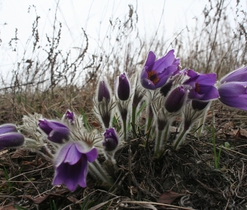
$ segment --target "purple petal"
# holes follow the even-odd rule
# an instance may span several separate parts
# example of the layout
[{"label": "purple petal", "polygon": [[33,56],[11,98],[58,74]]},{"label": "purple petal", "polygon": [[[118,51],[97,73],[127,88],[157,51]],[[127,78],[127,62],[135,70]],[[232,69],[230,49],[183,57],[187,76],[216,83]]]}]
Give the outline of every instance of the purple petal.
[{"label": "purple petal", "polygon": [[68,149],[67,154],[63,162],[66,163],[71,164],[69,165],[73,165],[78,162],[82,155],[82,154],[79,150],[78,152],[77,145],[76,143],[71,143],[71,147]]},{"label": "purple petal", "polygon": [[56,169],[54,178],[53,183],[54,185],[65,184],[70,191],[75,191],[75,190],[78,184],[79,185],[82,187],[86,187],[87,166],[87,162],[85,154],[76,164],[72,165],[68,164],[69,163],[64,163]]},{"label": "purple petal", "polygon": [[221,97],[225,97],[238,96],[242,94],[246,94],[247,90],[246,92],[247,82],[228,82],[230,83],[225,83],[221,85],[220,86],[218,89],[220,96]]},{"label": "purple petal", "polygon": [[205,84],[209,86],[209,85],[213,85],[216,83],[217,75],[215,73],[212,73],[208,74],[202,74],[198,76],[197,81],[199,84]]},{"label": "purple petal", "polygon": [[234,81],[242,82],[246,82],[247,80],[247,68],[246,66],[241,68],[240,68],[233,71],[223,77],[220,81],[221,83],[228,82],[236,82]]},{"label": "purple petal", "polygon": [[82,144],[76,143],[76,147],[79,152],[86,155],[87,159],[89,162],[93,162],[96,158],[97,160],[98,154],[98,152],[96,148],[88,148],[90,147],[86,148],[81,145]]},{"label": "purple petal", "polygon": [[110,90],[109,89],[106,81],[102,80],[101,82],[100,80],[98,87],[98,92],[97,90],[98,94],[98,95],[97,99],[98,97],[98,102],[99,102],[103,101],[104,97],[106,100],[110,100],[111,96],[110,94]]},{"label": "purple petal", "polygon": [[186,96],[186,90],[182,87],[184,86],[180,86],[171,91],[171,92],[168,96],[165,103],[165,107],[168,112],[175,112],[179,111],[182,107],[184,103]]},{"label": "purple petal", "polygon": [[147,59],[144,66],[148,66],[148,67],[153,65],[156,59],[156,58],[155,54],[151,51],[150,51],[147,57]]},{"label": "purple petal", "polygon": [[125,73],[124,73],[120,75],[118,79],[119,79],[117,92],[118,96],[119,99],[122,100],[128,100],[130,95],[130,86],[129,82]]},{"label": "purple petal", "polygon": [[247,110],[247,86],[246,88],[247,83],[245,82],[231,82],[223,84],[218,88],[218,89],[220,97],[219,100],[223,103],[231,107]]},{"label": "purple petal", "polygon": [[12,124],[4,124],[0,126],[0,134],[2,134],[12,132],[17,132],[17,130],[16,125]]},{"label": "purple petal", "polygon": [[69,134],[70,132],[68,128],[59,127],[55,129],[50,132],[48,136],[48,139],[53,142],[58,143],[62,143],[65,141],[63,140],[68,140]]},{"label": "purple petal", "polygon": [[164,69],[165,69],[171,65],[172,65],[175,59],[174,50],[170,50],[165,56],[157,60],[154,65],[153,68],[155,70],[159,73],[164,71]]},{"label": "purple petal", "polygon": [[24,136],[21,134],[17,132],[12,132],[8,133],[5,133],[0,135],[0,149],[2,149],[10,147],[15,147],[23,145],[24,141]]},{"label": "purple petal", "polygon": [[69,150],[72,145],[72,143],[67,143],[69,144],[65,144],[60,150],[54,160],[54,167],[57,167],[61,165],[65,159],[67,155],[67,151],[69,151]]}]

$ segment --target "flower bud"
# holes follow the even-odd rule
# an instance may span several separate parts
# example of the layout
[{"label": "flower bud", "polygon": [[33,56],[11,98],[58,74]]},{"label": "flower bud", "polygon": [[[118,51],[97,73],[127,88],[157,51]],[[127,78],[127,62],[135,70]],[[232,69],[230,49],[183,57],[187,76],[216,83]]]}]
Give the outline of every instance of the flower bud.
[{"label": "flower bud", "polygon": [[14,147],[21,146],[24,142],[24,136],[21,134],[17,132],[7,132],[9,133],[4,133],[0,135],[0,150],[6,148],[10,147]]},{"label": "flower bud", "polygon": [[130,84],[128,79],[127,78],[125,73],[124,73],[119,76],[119,81],[117,90],[117,94],[119,99],[124,101],[129,99],[130,93]]},{"label": "flower bud", "polygon": [[17,132],[17,130],[16,125],[12,124],[4,124],[0,126],[0,134],[2,134],[12,132]]},{"label": "flower bud", "polygon": [[166,108],[168,112],[175,112],[179,111],[182,107],[184,103],[186,96],[186,90],[182,87],[184,86],[180,86],[171,91],[171,93],[169,94],[165,103],[165,108]]},{"label": "flower bud", "polygon": [[107,128],[104,134],[104,138],[103,145],[104,146],[106,151],[112,151],[117,147],[118,143],[119,142],[118,137],[114,128],[109,128],[108,130]]},{"label": "flower bud", "polygon": [[108,88],[108,86],[104,80],[99,82],[98,91],[98,102],[104,101],[103,100],[104,97],[106,100],[110,100],[110,92]]},{"label": "flower bud", "polygon": [[64,116],[65,119],[69,121],[72,126],[74,123],[75,117],[73,112],[69,110],[67,110]]},{"label": "flower bud", "polygon": [[41,130],[48,136],[47,138],[51,141],[57,143],[63,143],[64,141],[69,139],[69,135],[70,133],[69,128],[65,125],[57,121],[42,119],[44,120],[39,120],[39,121],[38,125]]}]

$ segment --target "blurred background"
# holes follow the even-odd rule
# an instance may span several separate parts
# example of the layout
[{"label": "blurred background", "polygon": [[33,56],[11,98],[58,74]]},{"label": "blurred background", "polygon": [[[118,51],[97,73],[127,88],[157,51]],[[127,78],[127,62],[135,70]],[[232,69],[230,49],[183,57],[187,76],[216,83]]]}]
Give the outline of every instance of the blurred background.
[{"label": "blurred background", "polygon": [[164,55],[169,49],[174,48],[177,56],[181,58],[182,68],[192,68],[200,72],[216,72],[219,76],[238,67],[246,64],[246,52],[247,44],[246,20],[247,2],[243,0],[155,0],[151,1],[131,0],[40,0],[33,1],[29,0],[0,0],[0,7],[1,20],[0,25],[0,85],[4,90],[15,87],[23,89],[47,89],[59,86],[75,85],[83,88],[88,82],[102,74],[117,76],[120,72],[126,71],[130,74],[142,68],[149,50],[153,51],[159,56]]}]

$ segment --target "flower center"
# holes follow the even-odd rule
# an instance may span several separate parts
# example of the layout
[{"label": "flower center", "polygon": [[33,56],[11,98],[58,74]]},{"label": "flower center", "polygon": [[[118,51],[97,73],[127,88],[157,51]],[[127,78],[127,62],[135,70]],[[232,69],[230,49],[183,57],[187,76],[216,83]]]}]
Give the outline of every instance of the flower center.
[{"label": "flower center", "polygon": [[152,81],[154,84],[155,85],[158,83],[159,79],[158,75],[156,71],[152,70],[153,71],[148,71],[148,79]]},{"label": "flower center", "polygon": [[198,93],[200,91],[200,87],[198,83],[195,83],[195,91]]}]

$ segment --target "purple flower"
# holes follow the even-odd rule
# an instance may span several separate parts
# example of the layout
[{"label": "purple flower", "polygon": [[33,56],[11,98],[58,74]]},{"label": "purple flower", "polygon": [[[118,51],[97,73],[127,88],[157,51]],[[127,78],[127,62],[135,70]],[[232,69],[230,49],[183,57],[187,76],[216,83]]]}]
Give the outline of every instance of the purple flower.
[{"label": "purple flower", "polygon": [[75,113],[69,110],[67,110],[64,116],[65,119],[69,120],[70,124],[73,125],[74,123],[75,118],[74,114]]},{"label": "purple flower", "polygon": [[129,99],[130,93],[130,84],[128,79],[125,73],[124,73],[119,76],[118,81],[117,94],[119,99],[124,101]]},{"label": "purple flower", "polygon": [[167,81],[169,77],[175,74],[179,71],[179,65],[180,59],[175,58],[174,51],[175,50],[170,50],[165,56],[157,60],[155,55],[151,50],[149,53],[143,69],[141,75],[141,83],[143,87],[149,89],[153,90],[163,86]]},{"label": "purple flower", "polygon": [[68,127],[60,122],[52,120],[51,120],[41,119],[43,120],[39,120],[38,126],[48,137],[47,136],[48,140],[49,140],[56,143],[62,143],[65,141],[63,140],[68,140],[69,138],[70,131]]},{"label": "purple flower", "polygon": [[78,142],[70,142],[62,147],[60,151],[58,153],[54,161],[55,173],[53,184],[56,185],[65,184],[70,191],[75,191],[75,190],[77,186],[78,185],[82,187],[86,187],[86,179],[88,171],[88,161],[91,162],[95,161],[95,160],[98,156],[98,152],[96,148],[87,148],[83,147],[83,145]]},{"label": "purple flower", "polygon": [[220,83],[231,82],[246,82],[247,80],[247,66],[240,68],[233,71],[226,75],[222,78],[221,77]]},{"label": "purple flower", "polygon": [[118,137],[114,128],[110,128],[106,129],[106,130],[104,134],[104,138],[103,145],[104,146],[106,151],[112,151],[117,147],[118,143],[119,142]]},{"label": "purple flower", "polygon": [[217,88],[214,86],[216,82],[216,75],[215,73],[205,74],[200,74],[192,70],[188,70],[188,72],[187,74],[190,78],[182,84],[186,85],[190,85],[191,88],[189,92],[188,97],[190,99],[195,99],[205,101],[215,99],[219,97],[219,94]]},{"label": "purple flower", "polygon": [[165,107],[168,112],[175,112],[179,111],[182,107],[184,103],[186,96],[186,91],[183,86],[180,86],[171,91],[171,92],[168,96],[165,103]]},{"label": "purple flower", "polygon": [[227,82],[225,83],[220,85],[218,89],[220,97],[219,100],[223,103],[231,107],[238,108],[243,110],[247,110],[247,82]]},{"label": "purple flower", "polygon": [[6,148],[11,147],[15,147],[23,145],[24,141],[24,136],[16,131],[18,130],[14,124],[4,124],[0,126],[0,150]]},{"label": "purple flower", "polygon": [[98,102],[99,102],[103,101],[104,97],[106,100],[110,100],[110,93],[107,83],[103,80],[99,82],[98,89]]}]

